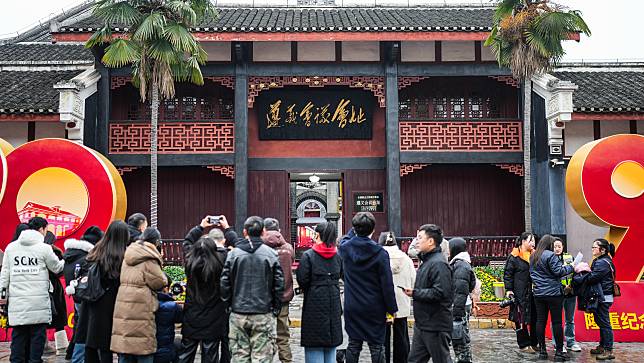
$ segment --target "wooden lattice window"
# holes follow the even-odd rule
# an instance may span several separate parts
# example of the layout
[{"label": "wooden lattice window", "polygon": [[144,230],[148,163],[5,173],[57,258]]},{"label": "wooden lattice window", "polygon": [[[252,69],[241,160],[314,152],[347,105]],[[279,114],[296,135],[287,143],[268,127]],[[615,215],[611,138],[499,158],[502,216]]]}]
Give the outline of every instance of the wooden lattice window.
[{"label": "wooden lattice window", "polygon": [[434,118],[447,118],[448,116],[448,101],[446,97],[438,97],[433,99],[434,113]]},{"label": "wooden lattice window", "polygon": [[451,111],[450,114],[451,118],[458,119],[466,118],[465,117],[465,98],[461,97],[454,97],[450,99],[450,107]]},{"label": "wooden lattice window", "polygon": [[183,97],[181,100],[181,120],[195,120],[197,117],[197,97]]},{"label": "wooden lattice window", "polygon": [[484,112],[484,108],[483,99],[480,97],[475,96],[469,99],[468,116],[470,118],[482,118],[486,117]]},{"label": "wooden lattice window", "polygon": [[412,101],[409,99],[405,100],[403,100],[399,102],[399,119],[411,119],[412,115],[411,111]]},{"label": "wooden lattice window", "polygon": [[179,99],[167,99],[163,101],[162,107],[163,115],[162,120],[179,120]]}]

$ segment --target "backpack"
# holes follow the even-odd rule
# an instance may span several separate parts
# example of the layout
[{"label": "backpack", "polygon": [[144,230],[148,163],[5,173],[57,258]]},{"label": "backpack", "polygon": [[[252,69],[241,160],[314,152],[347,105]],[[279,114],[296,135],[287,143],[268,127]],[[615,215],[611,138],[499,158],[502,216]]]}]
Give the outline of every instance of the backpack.
[{"label": "backpack", "polygon": [[106,289],[102,287],[100,270],[98,264],[94,263],[88,269],[88,273],[76,279],[77,284],[76,284],[74,296],[84,301],[91,302],[95,302],[101,298],[105,293]]}]

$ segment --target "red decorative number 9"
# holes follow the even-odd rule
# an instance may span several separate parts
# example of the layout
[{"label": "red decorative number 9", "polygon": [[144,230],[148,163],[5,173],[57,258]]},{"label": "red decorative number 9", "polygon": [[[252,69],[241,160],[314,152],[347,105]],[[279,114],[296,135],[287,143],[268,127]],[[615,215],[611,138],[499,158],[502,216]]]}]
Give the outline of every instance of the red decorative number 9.
[{"label": "red decorative number 9", "polygon": [[639,281],[644,271],[644,250],[641,244],[644,237],[644,135],[616,135],[589,143],[581,147],[572,157],[566,175],[566,189],[568,197],[577,213],[589,222],[597,225],[610,227],[607,238],[618,247],[614,259],[618,280],[631,281]]}]

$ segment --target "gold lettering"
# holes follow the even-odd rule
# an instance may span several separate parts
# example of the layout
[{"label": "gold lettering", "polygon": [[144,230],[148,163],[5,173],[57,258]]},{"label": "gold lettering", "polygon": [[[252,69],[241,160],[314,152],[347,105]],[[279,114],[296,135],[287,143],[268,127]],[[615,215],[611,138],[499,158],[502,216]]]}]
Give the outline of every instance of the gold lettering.
[{"label": "gold lettering", "polygon": [[346,100],[343,98],[338,104],[338,105],[331,120],[333,122],[338,121],[338,127],[343,128],[346,126],[347,120],[348,110],[346,109],[350,102],[350,100]]},{"label": "gold lettering", "polygon": [[314,105],[313,103],[309,101],[304,107],[300,113],[300,117],[304,117],[305,124],[308,128],[311,124],[311,120],[312,114],[311,109],[313,109]]},{"label": "gold lettering", "polygon": [[330,113],[328,110],[330,104],[327,104],[323,106],[318,108],[318,113],[315,115],[314,119],[317,125],[318,124],[327,124],[330,122],[329,117],[330,117]]},{"label": "gold lettering", "polygon": [[294,110],[295,104],[293,104],[289,106],[286,111],[287,113],[287,117],[285,121],[288,124],[297,124],[297,114]]},{"label": "gold lettering", "polygon": [[279,115],[279,108],[281,104],[282,100],[278,100],[273,104],[270,105],[270,109],[269,114],[266,115],[267,123],[267,128],[279,127],[280,116]]}]

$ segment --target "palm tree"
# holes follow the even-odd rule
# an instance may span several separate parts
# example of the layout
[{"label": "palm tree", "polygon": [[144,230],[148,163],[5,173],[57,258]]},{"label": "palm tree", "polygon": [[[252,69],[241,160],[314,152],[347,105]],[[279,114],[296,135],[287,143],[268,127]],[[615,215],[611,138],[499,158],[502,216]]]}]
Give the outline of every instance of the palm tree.
[{"label": "palm tree", "polygon": [[524,90],[523,100],[524,122],[523,134],[524,140],[524,190],[525,226],[528,231],[532,231],[531,216],[531,171],[530,164],[531,154],[530,150],[531,138],[531,101],[532,85],[531,80],[534,75],[551,70],[562,58],[565,54],[562,41],[569,39],[572,34],[580,32],[590,36],[590,31],[579,11],[569,10],[548,0],[500,0],[495,11],[492,30],[484,45],[491,46],[500,66],[510,68],[514,77],[522,81]]},{"label": "palm tree", "polygon": [[[101,61],[106,67],[118,67],[131,66],[133,84],[139,88],[141,100],[144,104],[149,97],[151,101],[150,163],[151,171],[151,200],[150,225],[157,226],[157,174],[158,164],[157,137],[159,106],[160,99],[172,99],[175,94],[175,81],[203,85],[203,78],[200,68],[206,61],[207,54],[190,32],[190,28],[195,26],[207,16],[216,16],[210,0],[99,0],[93,10],[93,15],[104,22],[104,26],[93,34],[85,46],[89,48],[106,46]],[[113,36],[112,27],[124,29],[118,36]]]}]

